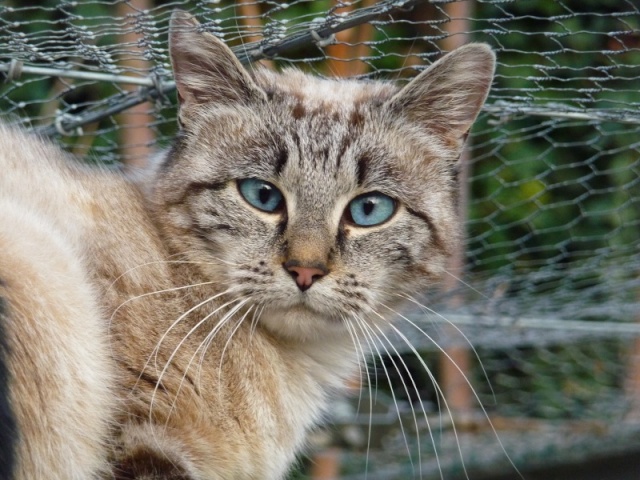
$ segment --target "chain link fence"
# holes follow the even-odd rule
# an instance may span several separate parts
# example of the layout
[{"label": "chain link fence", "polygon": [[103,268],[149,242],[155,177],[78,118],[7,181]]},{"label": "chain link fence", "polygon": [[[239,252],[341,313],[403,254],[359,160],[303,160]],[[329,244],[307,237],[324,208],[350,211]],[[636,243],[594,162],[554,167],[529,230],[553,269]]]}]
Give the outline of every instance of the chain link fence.
[{"label": "chain link fence", "polygon": [[[351,400],[336,406],[334,426],[316,434],[316,459],[303,463],[293,478],[322,478],[321,468],[339,469],[341,478],[397,479],[416,478],[517,478],[520,472],[640,452],[640,42],[640,10],[636,1],[559,0],[395,1],[211,1],[161,0],[101,1],[5,0],[0,8],[0,110],[2,117],[58,139],[71,151],[95,161],[139,166],[157,149],[167,145],[176,129],[174,95],[167,49],[167,31],[170,14],[177,7],[194,13],[207,30],[223,38],[245,64],[259,62],[273,68],[290,65],[321,75],[406,81],[444,52],[468,41],[486,41],[496,49],[499,63],[494,88],[470,139],[463,172],[467,243],[449,269],[451,275],[442,291],[430,294],[399,323],[416,350],[410,349],[398,334],[381,353]],[[438,390],[424,369],[423,360],[440,386]]]}]

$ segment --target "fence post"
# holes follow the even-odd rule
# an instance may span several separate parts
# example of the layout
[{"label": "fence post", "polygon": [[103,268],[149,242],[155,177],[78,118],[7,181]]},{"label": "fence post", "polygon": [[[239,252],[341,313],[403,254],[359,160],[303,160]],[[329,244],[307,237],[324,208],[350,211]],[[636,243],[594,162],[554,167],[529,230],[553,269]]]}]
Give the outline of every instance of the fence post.
[{"label": "fence post", "polygon": [[[440,379],[442,389],[452,413],[461,415],[466,418],[473,408],[473,396],[471,388],[464,377],[469,378],[471,366],[471,355],[468,347],[455,345],[447,348],[440,358]],[[472,0],[449,3],[444,6],[444,10],[450,20],[443,26],[448,35],[441,42],[444,51],[451,51],[469,41],[470,21],[472,10]],[[467,208],[469,196],[468,185],[470,176],[469,151],[468,146],[463,152],[459,161],[459,217],[463,222],[467,217]],[[465,260],[465,248],[463,242],[451,258],[447,268],[450,273],[445,280],[445,290],[452,291],[459,287],[458,283],[455,277],[459,278],[463,275]],[[460,306],[463,300],[459,295],[454,295],[450,301],[450,306],[454,308]],[[457,332],[451,331],[452,337]]]},{"label": "fence post", "polygon": [[627,418],[632,421],[636,422],[640,422],[640,337],[635,337],[630,347],[626,367],[625,390],[630,406]]},{"label": "fence post", "polygon": [[340,449],[333,447],[332,448],[328,448],[316,453],[313,458],[311,470],[311,478],[314,480],[336,480],[339,478],[340,462]]},{"label": "fence post", "polygon": [[[153,131],[150,127],[156,119],[151,112],[152,106],[148,101],[136,105],[120,114],[118,119],[121,127],[119,132],[122,158],[125,165],[130,168],[145,168],[153,151],[152,146],[156,139]],[[125,18],[129,15],[138,12],[151,9],[151,2],[147,0],[131,0],[127,2],[119,2],[116,6],[116,15],[120,18]],[[141,58],[122,58],[119,63],[122,68],[126,70],[136,69],[140,71],[149,72],[150,68],[149,62]],[[120,34],[120,41],[124,44],[130,45],[133,51],[141,50],[135,44],[142,36],[132,28]]]}]

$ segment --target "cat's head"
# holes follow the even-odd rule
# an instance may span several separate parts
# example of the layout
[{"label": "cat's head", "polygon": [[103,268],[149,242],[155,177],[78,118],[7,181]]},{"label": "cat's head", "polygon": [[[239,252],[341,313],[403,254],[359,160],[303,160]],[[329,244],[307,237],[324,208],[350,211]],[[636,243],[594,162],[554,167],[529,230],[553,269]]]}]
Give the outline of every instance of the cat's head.
[{"label": "cat's head", "polygon": [[276,333],[296,338],[313,337],[330,331],[344,333],[342,326],[363,320],[381,321],[407,292],[421,291],[441,278],[447,257],[456,246],[460,221],[456,211],[456,168],[464,140],[489,91],[494,69],[494,55],[486,45],[472,44],[447,55],[401,89],[386,83],[319,79],[291,69],[279,74],[264,70],[246,71],[223,42],[203,31],[189,14],[178,12],[171,18],[170,49],[180,106],[181,132],[159,173],[153,198],[175,252],[194,262],[205,277],[219,282],[218,289],[232,289],[232,296],[261,313],[259,320]]}]

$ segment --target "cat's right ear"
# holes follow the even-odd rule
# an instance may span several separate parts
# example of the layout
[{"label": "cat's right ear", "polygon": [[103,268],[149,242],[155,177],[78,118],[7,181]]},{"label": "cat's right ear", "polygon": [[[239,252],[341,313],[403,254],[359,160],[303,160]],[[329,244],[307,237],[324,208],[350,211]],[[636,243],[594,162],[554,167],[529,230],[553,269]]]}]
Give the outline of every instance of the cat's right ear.
[{"label": "cat's right ear", "polygon": [[187,125],[192,112],[200,106],[213,104],[222,105],[245,104],[266,98],[264,91],[256,84],[230,49],[219,39],[210,33],[202,31],[199,22],[189,13],[178,10],[172,14],[169,33],[169,48],[180,109],[179,117],[182,124]]}]

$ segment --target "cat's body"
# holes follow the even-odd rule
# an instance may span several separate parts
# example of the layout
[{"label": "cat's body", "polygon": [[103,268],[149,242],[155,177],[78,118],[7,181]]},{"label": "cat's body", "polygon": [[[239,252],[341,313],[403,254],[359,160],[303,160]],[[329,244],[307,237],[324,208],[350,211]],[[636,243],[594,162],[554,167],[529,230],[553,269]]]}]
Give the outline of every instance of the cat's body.
[{"label": "cat's body", "polygon": [[[493,73],[493,56],[486,46],[470,46],[399,91],[390,85],[312,79],[297,72],[246,74],[226,47],[208,35],[195,32],[196,23],[180,13],[173,19],[171,44],[183,130],[144,194],[121,173],[79,166],[53,146],[3,127],[0,131],[0,297],[5,307],[2,318],[9,353],[0,364],[9,370],[6,424],[15,419],[19,433],[15,442],[16,478],[100,478],[279,479],[286,473],[312,425],[320,418],[329,398],[357,369],[368,344],[386,325],[402,296],[436,282],[457,236],[454,170],[465,136],[485,98]],[[3,439],[1,459],[10,460],[11,442]]]}]

